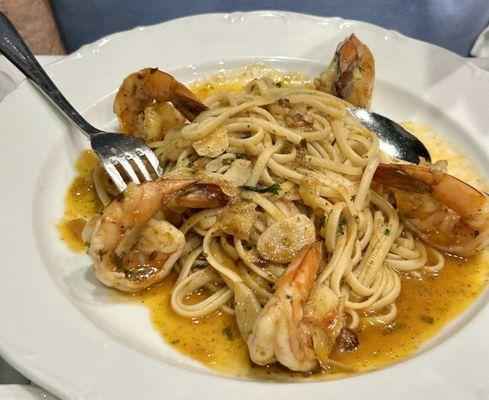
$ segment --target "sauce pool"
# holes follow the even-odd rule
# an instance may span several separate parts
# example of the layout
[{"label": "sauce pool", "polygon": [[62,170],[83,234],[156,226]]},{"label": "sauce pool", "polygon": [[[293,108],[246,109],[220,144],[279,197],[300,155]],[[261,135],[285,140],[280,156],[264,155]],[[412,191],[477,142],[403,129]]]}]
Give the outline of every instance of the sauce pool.
[{"label": "sauce pool", "polygon": [[58,222],[57,228],[61,239],[73,252],[81,252],[86,250],[86,246],[81,237],[81,233],[85,225],[97,212],[101,210],[101,204],[97,197],[92,179],[92,174],[94,170],[99,164],[99,159],[93,151],[89,150],[81,153],[75,164],[77,175],[69,187],[65,196],[65,206],[63,218]]},{"label": "sauce pool", "polygon": [[[366,326],[357,332],[360,344],[357,351],[346,353],[341,353],[335,349],[331,355],[332,359],[345,363],[352,367],[352,373],[371,371],[402,360],[408,357],[425,342],[437,334],[445,325],[462,312],[481,293],[488,279],[487,254],[486,251],[467,261],[447,256],[446,265],[437,276],[427,275],[417,278],[407,275],[402,275],[402,290],[397,302],[398,314],[394,323],[384,327]],[[153,325],[167,342],[182,353],[217,371],[236,376],[274,380],[306,378],[313,379],[323,379],[345,376],[343,372],[333,369],[326,374],[321,372],[311,375],[291,372],[277,365],[261,367],[252,364],[249,358],[245,342],[241,339],[234,317],[221,312],[217,312],[205,318],[188,319],[175,314],[170,307],[171,290],[176,279],[176,274],[170,274],[161,284],[133,296],[134,300],[142,304],[149,309]]]}]

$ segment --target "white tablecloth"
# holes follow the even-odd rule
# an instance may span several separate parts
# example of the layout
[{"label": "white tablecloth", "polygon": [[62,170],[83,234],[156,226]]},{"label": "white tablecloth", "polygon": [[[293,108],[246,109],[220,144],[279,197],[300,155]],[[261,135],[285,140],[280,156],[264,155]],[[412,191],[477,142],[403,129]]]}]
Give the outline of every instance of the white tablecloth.
[{"label": "white tablecloth", "polygon": [[[36,388],[25,387],[20,385],[27,385],[31,383],[30,381],[12,368],[3,360],[0,357],[0,399],[12,399],[21,400],[45,398],[46,399],[54,399],[54,397],[45,397],[50,395]],[[2,56],[0,56],[0,101],[18,85],[25,77]],[[477,47],[474,47],[473,55],[479,55],[489,57],[489,33],[489,29],[485,36],[488,40],[487,42],[476,43]],[[469,60],[476,65],[489,71],[489,58],[470,58]],[[63,58],[59,56],[36,56],[41,65],[46,65]]]}]

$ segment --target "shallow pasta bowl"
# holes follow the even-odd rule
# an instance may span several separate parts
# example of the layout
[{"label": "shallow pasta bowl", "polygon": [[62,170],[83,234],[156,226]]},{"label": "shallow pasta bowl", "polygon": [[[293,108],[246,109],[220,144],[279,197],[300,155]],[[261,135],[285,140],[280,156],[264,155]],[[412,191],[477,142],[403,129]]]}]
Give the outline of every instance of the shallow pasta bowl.
[{"label": "shallow pasta bowl", "polygon": [[[64,193],[74,175],[73,163],[76,155],[87,146],[71,129],[31,86],[24,82],[0,104],[0,126],[4,135],[3,156],[0,161],[4,171],[0,211],[2,240],[0,244],[2,253],[0,303],[0,352],[5,359],[34,381],[62,398],[70,399],[155,398],[169,394],[174,398],[193,398],[197,393],[201,399],[242,398],[376,398],[380,395],[401,399],[421,398],[483,398],[489,396],[488,365],[489,356],[487,291],[460,317],[410,359],[389,368],[342,380],[307,383],[266,383],[218,375],[168,347],[152,327],[145,308],[114,301],[113,296],[94,279],[87,256],[71,253],[58,238],[56,223],[62,214]],[[373,109],[395,120],[414,119],[428,123],[457,143],[482,167],[489,162],[489,136],[487,129],[489,75],[450,52],[365,23],[287,13],[261,12],[194,16],[111,36],[86,47],[46,69],[76,108],[84,111],[88,120],[97,126],[109,128],[115,123],[111,105],[114,93],[125,75],[146,66],[158,66],[187,82],[220,70],[240,67],[259,60],[281,69],[301,71],[314,77],[325,66],[337,43],[352,32],[357,33],[370,47],[376,58],[378,76]]]}]

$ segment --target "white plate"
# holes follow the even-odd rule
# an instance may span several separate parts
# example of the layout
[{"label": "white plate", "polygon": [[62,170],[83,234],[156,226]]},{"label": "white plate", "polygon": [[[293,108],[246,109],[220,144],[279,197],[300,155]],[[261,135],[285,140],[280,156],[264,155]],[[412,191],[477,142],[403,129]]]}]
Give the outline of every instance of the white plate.
[{"label": "white plate", "polygon": [[0,385],[0,399],[5,400],[55,400],[57,399],[45,391],[37,387],[30,385],[17,385],[13,384],[11,385]]},{"label": "white plate", "polygon": [[[62,213],[64,193],[74,174],[72,166],[75,155],[86,145],[30,85],[25,82],[0,104],[2,195],[0,199],[1,237],[0,350],[3,357],[25,375],[63,399],[136,399],[161,397],[213,399],[330,398],[378,398],[379,394],[398,399],[427,398],[489,398],[488,368],[489,364],[489,307],[482,308],[488,297],[487,291],[467,312],[413,358],[383,370],[342,380],[313,383],[264,383],[219,376],[166,346],[152,327],[146,308],[112,302],[107,291],[94,279],[87,256],[71,253],[59,240],[55,225]],[[172,73],[185,82],[220,69],[245,65],[254,60],[268,60],[266,64],[316,75],[330,59],[337,43],[354,31],[369,46],[376,58],[377,70],[374,109],[395,119],[414,119],[428,123],[460,144],[480,166],[488,165],[489,75],[450,52],[365,23],[279,12],[255,12],[194,16],[111,36],[86,47],[62,61],[49,66],[48,72],[73,104],[100,128],[114,122],[111,106],[113,93],[127,74],[145,66],[157,66]]]}]

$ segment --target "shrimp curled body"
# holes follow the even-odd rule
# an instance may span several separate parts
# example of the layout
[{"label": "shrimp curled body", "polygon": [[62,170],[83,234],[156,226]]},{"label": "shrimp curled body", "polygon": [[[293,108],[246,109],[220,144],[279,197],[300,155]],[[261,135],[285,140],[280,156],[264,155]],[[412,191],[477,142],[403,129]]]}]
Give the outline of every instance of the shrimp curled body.
[{"label": "shrimp curled body", "polygon": [[[177,124],[183,124],[184,120],[180,115],[191,121],[195,119],[202,111],[207,110],[207,106],[200,101],[187,87],[170,75],[155,68],[145,68],[126,77],[118,91],[114,103],[114,111],[119,119],[121,130],[125,133],[139,137],[145,140],[157,140],[161,138],[161,130],[165,130]],[[167,103],[171,103],[174,108]]]},{"label": "shrimp curled body", "polygon": [[198,183],[194,180],[180,179],[160,179],[136,185],[131,182],[126,190],[106,207],[101,215],[92,219],[83,232],[84,239],[90,243],[88,253],[94,261],[94,270],[97,277],[104,285],[128,292],[136,292],[161,281],[170,271],[180,256],[185,245],[185,236],[181,231],[164,219],[163,206],[166,200],[172,203],[178,202],[182,205],[197,208],[217,207],[229,201],[225,195],[208,199],[203,197],[208,195],[210,187],[216,193],[215,185]]},{"label": "shrimp curled body", "polygon": [[374,176],[374,181],[393,188],[398,209],[405,224],[422,239],[439,250],[461,256],[470,256],[489,244],[489,196],[453,176],[436,169],[429,167],[405,164],[380,164]]},{"label": "shrimp curled body", "polygon": [[298,256],[287,268],[285,272],[277,283],[276,290],[259,315],[255,323],[247,343],[252,361],[260,365],[265,365],[277,361],[288,368],[295,371],[308,371],[314,369],[319,364],[326,366],[329,360],[329,354],[343,326],[339,297],[330,289],[326,283],[314,282],[321,261],[322,247],[320,242],[316,242],[311,246],[302,251]]}]

